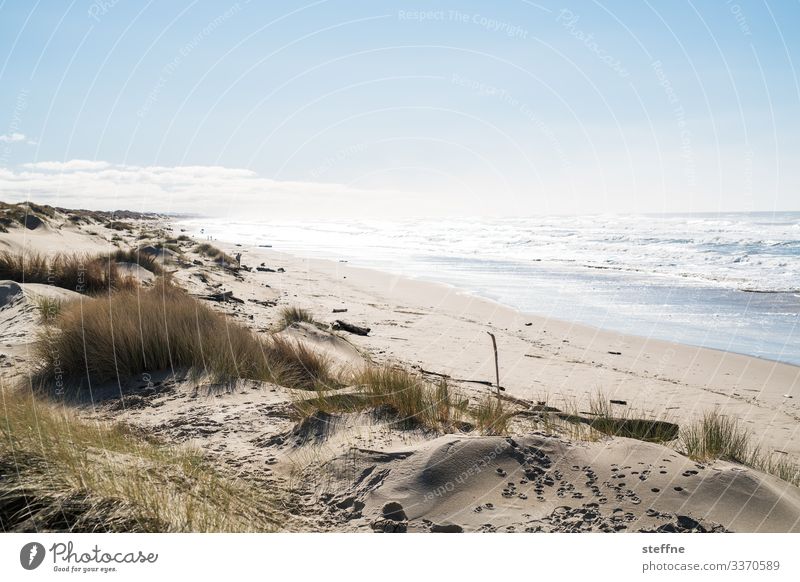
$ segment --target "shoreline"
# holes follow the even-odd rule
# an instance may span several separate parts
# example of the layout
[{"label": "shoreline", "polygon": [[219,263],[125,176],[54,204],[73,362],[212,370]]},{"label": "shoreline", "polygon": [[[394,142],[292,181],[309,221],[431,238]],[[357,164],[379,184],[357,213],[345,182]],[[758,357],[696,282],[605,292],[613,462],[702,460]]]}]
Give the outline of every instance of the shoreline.
[{"label": "shoreline", "polygon": [[[213,222],[177,221],[198,236],[201,225],[218,240],[234,240],[254,247],[262,242],[272,242],[272,247],[296,256],[336,261],[344,258],[360,266],[415,279],[453,285],[467,292],[533,316],[559,319],[626,335],[655,336],[664,341],[740,354],[800,367],[796,328],[799,304],[794,292],[748,294],[728,284],[702,284],[691,277],[635,270],[583,268],[544,260],[522,261],[513,254],[501,259],[456,252],[454,256],[440,257],[438,251],[412,250],[419,245],[393,242],[385,237],[377,237],[366,228],[364,245],[374,241],[380,248],[365,253],[358,249],[360,242],[348,224],[338,230],[332,227],[328,243],[326,229],[312,225],[307,236],[295,225],[276,225],[274,234],[266,222],[261,229],[255,223],[241,223],[232,228]],[[513,271],[513,279],[503,275]]]}]

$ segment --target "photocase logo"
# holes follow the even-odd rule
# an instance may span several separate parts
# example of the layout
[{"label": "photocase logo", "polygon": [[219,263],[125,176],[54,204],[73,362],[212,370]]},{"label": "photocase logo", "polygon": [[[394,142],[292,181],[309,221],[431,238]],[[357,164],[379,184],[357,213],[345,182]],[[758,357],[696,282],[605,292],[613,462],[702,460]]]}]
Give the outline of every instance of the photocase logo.
[{"label": "photocase logo", "polygon": [[43,545],[37,542],[30,542],[23,546],[20,552],[20,562],[23,568],[27,570],[33,570],[40,566],[45,557],[45,549]]}]

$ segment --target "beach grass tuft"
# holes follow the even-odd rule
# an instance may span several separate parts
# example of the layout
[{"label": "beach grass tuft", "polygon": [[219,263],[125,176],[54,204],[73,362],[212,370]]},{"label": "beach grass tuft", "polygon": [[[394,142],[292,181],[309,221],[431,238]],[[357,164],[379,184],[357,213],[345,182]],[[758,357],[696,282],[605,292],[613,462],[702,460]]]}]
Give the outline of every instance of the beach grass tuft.
[{"label": "beach grass tuft", "polygon": [[0,426],[0,471],[5,476],[0,482],[0,530],[31,532],[218,532],[271,531],[278,529],[282,521],[276,494],[227,477],[211,468],[198,451],[144,439],[123,425],[81,420],[71,408],[38,399],[26,389],[0,388],[4,418]]},{"label": "beach grass tuft", "polygon": [[354,380],[369,400],[370,406],[375,408],[384,407],[401,418],[399,423],[410,426],[423,426],[428,428],[449,430],[460,420],[466,410],[468,401],[454,393],[443,378],[436,386],[428,383],[419,375],[399,367],[388,365],[378,366],[370,365],[358,372]]},{"label": "beach grass tuft", "polygon": [[750,443],[751,439],[749,433],[739,425],[738,420],[723,415],[716,411],[705,413],[700,421],[685,428],[680,434],[680,443],[686,455],[696,460],[705,461],[716,459],[722,459],[744,464],[750,464],[753,460],[755,451]]},{"label": "beach grass tuft", "polygon": [[281,328],[285,328],[297,323],[304,323],[317,324],[309,310],[296,307],[284,307],[281,311],[279,325],[280,323]]},{"label": "beach grass tuft", "polygon": [[486,434],[493,435],[502,435],[507,434],[509,422],[514,415],[514,413],[508,410],[501,400],[494,395],[486,394],[478,403],[474,408],[470,410],[472,416],[475,420],[477,429]]},{"label": "beach grass tuft", "polygon": [[319,391],[312,397],[295,399],[294,406],[296,415],[300,421],[322,414],[334,414],[371,410],[394,417],[398,425],[407,428],[422,428],[446,432],[454,430],[462,425],[462,421],[467,409],[468,401],[452,390],[445,380],[432,384],[425,381],[421,376],[399,367],[390,365],[369,365],[353,374],[352,381],[353,387],[349,392]]},{"label": "beach grass tuft", "polygon": [[45,296],[38,296],[34,298],[34,303],[42,321],[46,323],[50,323],[59,316],[64,305],[64,300],[57,298]]},{"label": "beach grass tuft", "polygon": [[681,451],[694,460],[705,462],[721,459],[747,466],[779,478],[800,487],[800,465],[776,452],[765,452],[756,444],[752,443],[752,434],[740,425],[738,419],[728,417],[715,410],[704,414],[700,420],[684,428],[681,432],[679,440]]},{"label": "beach grass tuft", "polygon": [[51,325],[42,330],[36,344],[36,353],[42,364],[33,377],[37,386],[46,387],[61,377],[79,386],[83,381],[100,382],[129,377],[146,372],[188,370],[199,376],[206,376],[216,382],[229,383],[241,378],[269,381],[293,388],[312,389],[335,384],[328,361],[300,343],[272,336],[261,338],[245,327],[229,319],[165,280],[159,280],[153,287],[136,291],[121,291],[86,303],[65,305]]},{"label": "beach grass tuft", "polygon": [[235,265],[236,261],[235,259],[220,249],[208,243],[200,243],[194,248],[195,252],[225,266]]},{"label": "beach grass tuft", "polygon": [[163,267],[157,261],[154,256],[141,252],[137,249],[128,249],[126,250],[120,249],[110,254],[110,258],[115,262],[130,263],[136,264],[149,271],[157,275],[164,273]]},{"label": "beach grass tuft", "polygon": [[22,283],[37,283],[48,284],[87,294],[93,294],[115,290],[135,289],[139,284],[132,278],[123,276],[114,261],[109,256],[78,254],[57,254],[50,256],[34,252],[15,253],[3,250],[0,254],[0,279],[8,279]]}]

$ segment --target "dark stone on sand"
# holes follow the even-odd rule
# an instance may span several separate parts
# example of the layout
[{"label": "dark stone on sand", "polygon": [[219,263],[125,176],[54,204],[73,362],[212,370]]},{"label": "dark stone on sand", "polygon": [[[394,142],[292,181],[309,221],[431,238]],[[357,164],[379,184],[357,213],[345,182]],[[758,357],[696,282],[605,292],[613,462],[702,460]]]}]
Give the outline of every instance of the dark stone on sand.
[{"label": "dark stone on sand", "polygon": [[700,527],[700,523],[693,519],[688,516],[682,515],[677,515],[677,522],[679,527],[687,530],[696,529]]},{"label": "dark stone on sand", "polygon": [[432,524],[430,531],[433,533],[463,533],[463,527],[457,524]]},{"label": "dark stone on sand", "polygon": [[403,506],[397,502],[388,502],[383,506],[382,510],[382,514],[384,518],[395,521],[403,521],[407,520],[407,515],[405,514]]},{"label": "dark stone on sand", "polygon": [[337,505],[336,506],[341,509],[346,509],[354,505],[354,498],[352,497],[348,497],[344,499],[335,504]]}]

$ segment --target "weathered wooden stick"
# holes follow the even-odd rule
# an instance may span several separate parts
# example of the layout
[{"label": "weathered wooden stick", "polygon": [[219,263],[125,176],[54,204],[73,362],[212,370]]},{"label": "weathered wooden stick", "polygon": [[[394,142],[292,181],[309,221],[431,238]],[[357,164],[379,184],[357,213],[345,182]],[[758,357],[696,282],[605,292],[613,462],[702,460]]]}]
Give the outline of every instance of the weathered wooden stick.
[{"label": "weathered wooden stick", "polygon": [[368,335],[371,330],[370,328],[357,326],[346,322],[341,320],[336,320],[332,327],[335,330],[341,330],[346,331],[353,334],[364,336]]},{"label": "weathered wooden stick", "polygon": [[500,384],[499,371],[498,354],[496,340],[495,336],[492,332],[487,332],[490,336],[492,340],[494,354],[496,375],[496,387],[498,399],[500,396]]},{"label": "weathered wooden stick", "polygon": [[215,293],[208,295],[201,296],[201,298],[212,301],[221,302],[225,302],[244,303],[244,301],[238,298],[233,296],[233,291],[223,291],[221,292]]}]

